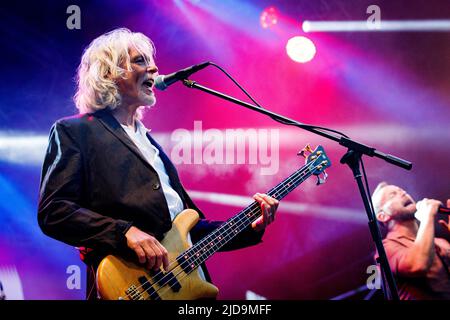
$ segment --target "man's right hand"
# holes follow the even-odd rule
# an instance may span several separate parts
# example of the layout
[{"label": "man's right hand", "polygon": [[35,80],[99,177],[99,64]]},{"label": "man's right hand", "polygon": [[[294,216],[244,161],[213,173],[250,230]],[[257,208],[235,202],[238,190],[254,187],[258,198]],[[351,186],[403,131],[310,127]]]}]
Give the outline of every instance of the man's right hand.
[{"label": "man's right hand", "polygon": [[417,218],[420,222],[424,222],[428,220],[433,219],[436,215],[438,211],[440,205],[442,205],[442,202],[432,199],[425,198],[422,200],[416,203],[417,212],[415,214],[416,220]]},{"label": "man's right hand", "polygon": [[148,234],[133,226],[126,232],[125,236],[127,240],[128,247],[134,251],[138,257],[140,263],[146,263],[149,270],[154,269],[152,270],[158,271],[162,264],[166,272],[169,265],[168,255],[167,251],[156,238]]}]

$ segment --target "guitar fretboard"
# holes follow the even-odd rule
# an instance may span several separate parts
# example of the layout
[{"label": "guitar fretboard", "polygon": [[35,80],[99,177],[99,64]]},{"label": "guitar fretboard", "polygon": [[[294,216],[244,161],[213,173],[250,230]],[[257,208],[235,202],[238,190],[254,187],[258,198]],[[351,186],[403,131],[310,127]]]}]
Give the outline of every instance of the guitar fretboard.
[{"label": "guitar fretboard", "polygon": [[[219,227],[189,249],[184,252],[177,257],[177,261],[186,273],[190,272],[201,264],[228,243],[240,233],[250,226],[261,214],[261,209],[258,203],[255,201],[236,215],[226,221]],[[314,163],[308,163],[266,193],[270,196],[278,200],[282,199],[293,190],[312,175],[316,168]]]}]

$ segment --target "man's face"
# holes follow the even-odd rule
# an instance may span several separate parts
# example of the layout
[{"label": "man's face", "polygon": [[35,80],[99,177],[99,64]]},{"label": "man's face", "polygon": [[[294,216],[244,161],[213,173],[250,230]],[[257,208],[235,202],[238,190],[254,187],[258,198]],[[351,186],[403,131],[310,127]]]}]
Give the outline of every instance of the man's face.
[{"label": "man's face", "polygon": [[[158,74],[158,69],[152,56],[145,57],[134,48],[129,49],[131,71],[125,70],[124,78],[120,77],[115,80],[122,98],[122,106],[153,106],[156,102],[156,98],[153,89],[154,79]],[[126,69],[125,63],[123,63],[122,68]],[[145,63],[147,59],[148,64]]]},{"label": "man's face", "polygon": [[414,215],[416,211],[416,203],[414,200],[406,191],[399,187],[392,185],[388,185],[380,190],[380,208],[382,212],[389,216],[389,220],[409,220],[414,219]]}]

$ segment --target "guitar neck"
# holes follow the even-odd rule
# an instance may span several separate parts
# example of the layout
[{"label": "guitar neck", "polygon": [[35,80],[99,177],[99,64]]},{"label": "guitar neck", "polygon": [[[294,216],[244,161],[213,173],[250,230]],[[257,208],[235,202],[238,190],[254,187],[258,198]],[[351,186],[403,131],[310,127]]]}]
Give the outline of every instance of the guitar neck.
[{"label": "guitar neck", "polygon": [[[258,202],[254,202],[240,212],[225,222],[218,228],[200,241],[176,258],[179,263],[187,273],[196,268],[248,227],[261,215],[261,210]],[[269,190],[266,194],[278,200],[282,199],[312,175],[315,169],[314,164],[309,163],[298,170],[285,179],[275,187]]]}]

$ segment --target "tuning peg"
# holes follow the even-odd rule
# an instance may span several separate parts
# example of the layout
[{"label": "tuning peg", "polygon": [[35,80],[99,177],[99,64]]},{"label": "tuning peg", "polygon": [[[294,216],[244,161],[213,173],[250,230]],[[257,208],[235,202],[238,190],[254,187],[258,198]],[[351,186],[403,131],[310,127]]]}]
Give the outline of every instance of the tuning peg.
[{"label": "tuning peg", "polygon": [[306,152],[312,153],[313,151],[310,145],[308,143],[304,148],[297,153],[297,155],[300,155],[304,157],[305,158],[307,157]]},{"label": "tuning peg", "polygon": [[305,158],[307,157],[305,154],[305,150],[302,149],[302,150],[297,153],[297,155],[301,156]]},{"label": "tuning peg", "polygon": [[[325,183],[327,179],[328,175],[325,170],[321,174],[317,175],[317,181],[316,185],[319,185]],[[320,177],[322,174],[323,178]]]}]

